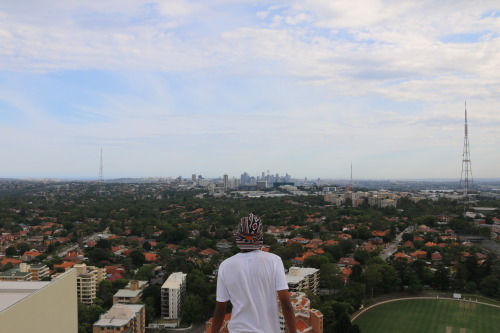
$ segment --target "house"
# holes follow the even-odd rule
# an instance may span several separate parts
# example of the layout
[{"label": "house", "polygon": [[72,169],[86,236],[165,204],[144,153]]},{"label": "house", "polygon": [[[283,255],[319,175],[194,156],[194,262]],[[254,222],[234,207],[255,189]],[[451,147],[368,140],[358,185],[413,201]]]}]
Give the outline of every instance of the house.
[{"label": "house", "polygon": [[21,257],[22,260],[25,261],[32,261],[38,257],[39,256],[43,254],[43,253],[36,250],[25,251],[24,253]]},{"label": "house", "polygon": [[443,259],[441,254],[440,253],[436,251],[437,252],[432,253],[431,255],[431,259],[433,262],[437,261],[441,261]]},{"label": "house", "polygon": [[60,268],[66,271],[73,267],[75,264],[74,262],[66,261],[60,264],[54,264],[53,267],[55,269]]},{"label": "house", "polygon": [[412,253],[409,255],[416,259],[426,259],[427,255],[427,252],[425,251],[416,251]]},{"label": "house", "polygon": [[213,249],[209,248],[206,249],[201,251],[200,250],[199,254],[207,257],[212,257],[214,255],[219,253],[219,252]]},{"label": "house", "polygon": [[402,252],[399,252],[395,254],[394,253],[393,258],[394,260],[401,261],[412,262],[413,260],[413,258]]},{"label": "house", "polygon": [[359,265],[361,263],[352,258],[344,257],[346,258],[341,258],[338,263],[338,266],[341,267],[351,267],[355,265]]}]

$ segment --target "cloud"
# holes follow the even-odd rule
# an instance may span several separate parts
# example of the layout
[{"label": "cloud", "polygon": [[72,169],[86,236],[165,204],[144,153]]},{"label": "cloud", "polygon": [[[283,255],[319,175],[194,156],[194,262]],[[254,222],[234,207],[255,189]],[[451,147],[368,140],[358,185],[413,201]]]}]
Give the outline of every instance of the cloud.
[{"label": "cloud", "polygon": [[[321,176],[331,175],[333,166],[343,168],[342,161],[353,159],[366,162],[363,173],[370,175],[369,159],[378,154],[392,164],[384,168],[384,162],[377,158],[380,174],[403,170],[406,163],[425,164],[426,156],[448,156],[445,151],[461,145],[463,130],[463,100],[470,101],[471,135],[480,126],[482,135],[474,138],[483,152],[491,152],[493,145],[500,144],[498,106],[500,48],[498,7],[495,1],[338,1],[316,0],[256,2],[252,1],[142,1],[126,2],[115,0],[93,2],[67,1],[30,1],[0,2],[0,113],[2,138],[21,133],[22,138],[3,148],[9,157],[25,151],[20,160],[25,164],[36,164],[37,159],[54,160],[72,170],[75,161],[81,161],[80,173],[91,166],[73,150],[75,146],[86,158],[94,158],[96,147],[105,146],[113,170],[154,170],[153,166],[176,173],[202,160],[211,174],[221,173],[221,163],[228,166],[227,172],[243,172],[248,165],[257,170],[263,165],[306,175],[308,169]],[[26,157],[32,149],[39,149],[32,157]],[[254,156],[262,157],[263,161],[253,161]],[[57,150],[66,152],[66,157],[60,156]]]}]

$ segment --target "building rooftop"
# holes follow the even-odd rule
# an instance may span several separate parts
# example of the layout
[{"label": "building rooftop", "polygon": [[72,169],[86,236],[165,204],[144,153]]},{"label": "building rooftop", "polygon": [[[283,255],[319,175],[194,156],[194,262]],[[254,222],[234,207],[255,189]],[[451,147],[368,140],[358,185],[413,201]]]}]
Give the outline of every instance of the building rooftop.
[{"label": "building rooftop", "polygon": [[143,292],[139,288],[138,290],[124,289],[119,289],[114,295],[114,297],[121,297],[132,298],[136,297]]},{"label": "building rooftop", "polygon": [[6,281],[0,281],[0,313],[10,307],[31,295],[50,284],[51,282],[25,281],[12,281],[14,282]]},{"label": "building rooftop", "polygon": [[165,282],[162,287],[163,289],[168,288],[179,288],[186,276],[187,275],[181,272],[174,272],[176,273],[172,273]]},{"label": "building rooftop", "polygon": [[315,273],[319,272],[319,270],[314,268],[307,268],[291,267],[288,274],[286,275],[287,283],[298,283],[306,277]]},{"label": "building rooftop", "polygon": [[109,311],[102,315],[98,321],[94,323],[94,326],[106,326],[121,327],[127,324],[131,319],[135,317],[137,313],[141,311],[144,305],[136,304],[114,304]]}]

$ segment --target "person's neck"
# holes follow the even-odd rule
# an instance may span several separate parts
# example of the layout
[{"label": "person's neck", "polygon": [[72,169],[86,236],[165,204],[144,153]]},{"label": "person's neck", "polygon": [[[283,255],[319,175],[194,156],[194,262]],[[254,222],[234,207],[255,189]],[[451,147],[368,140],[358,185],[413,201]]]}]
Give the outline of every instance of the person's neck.
[{"label": "person's neck", "polygon": [[260,249],[242,249],[241,248],[240,253],[246,253],[259,250]]}]

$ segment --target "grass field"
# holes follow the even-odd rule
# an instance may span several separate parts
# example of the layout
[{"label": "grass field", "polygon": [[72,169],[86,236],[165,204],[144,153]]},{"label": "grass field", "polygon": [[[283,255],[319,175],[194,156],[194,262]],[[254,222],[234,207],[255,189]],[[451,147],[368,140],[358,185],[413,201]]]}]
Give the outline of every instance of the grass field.
[{"label": "grass field", "polygon": [[469,302],[453,300],[433,299],[416,299],[412,300],[405,300],[385,303],[368,310],[352,322],[361,328],[362,333],[443,333],[496,333],[500,332],[500,308]]}]

